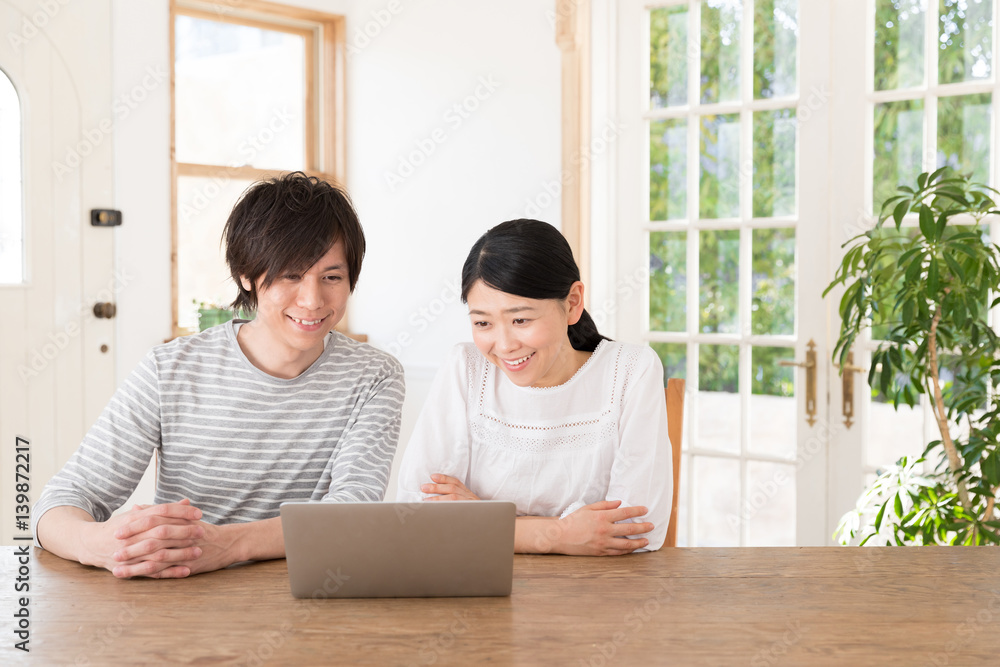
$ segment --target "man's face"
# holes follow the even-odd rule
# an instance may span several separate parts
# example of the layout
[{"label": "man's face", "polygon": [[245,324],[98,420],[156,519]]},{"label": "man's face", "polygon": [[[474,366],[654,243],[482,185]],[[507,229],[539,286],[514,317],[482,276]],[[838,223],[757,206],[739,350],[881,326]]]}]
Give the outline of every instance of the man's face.
[{"label": "man's face", "polygon": [[[314,264],[302,274],[288,273],[277,277],[268,288],[263,287],[263,277],[258,280],[257,287],[258,304],[256,317],[253,323],[253,343],[250,356],[252,361],[264,358],[272,361],[265,366],[274,369],[273,363],[298,365],[307,360],[306,367],[322,353],[324,338],[344,316],[350,292],[348,267],[342,243],[338,241]],[[244,288],[249,288],[249,281],[243,277]]]}]

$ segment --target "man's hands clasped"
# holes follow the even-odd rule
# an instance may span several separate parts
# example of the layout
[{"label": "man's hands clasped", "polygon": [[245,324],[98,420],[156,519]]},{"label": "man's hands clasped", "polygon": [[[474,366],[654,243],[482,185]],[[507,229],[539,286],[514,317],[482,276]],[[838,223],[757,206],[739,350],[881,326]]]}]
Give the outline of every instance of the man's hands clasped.
[{"label": "man's hands clasped", "polygon": [[139,505],[104,522],[87,524],[82,535],[87,558],[81,562],[110,570],[116,577],[125,578],[140,576],[155,578],[182,578],[196,573],[219,569],[240,560],[234,553],[235,536],[227,526],[217,526],[201,521],[202,512],[186,499],[176,503],[152,505]]}]

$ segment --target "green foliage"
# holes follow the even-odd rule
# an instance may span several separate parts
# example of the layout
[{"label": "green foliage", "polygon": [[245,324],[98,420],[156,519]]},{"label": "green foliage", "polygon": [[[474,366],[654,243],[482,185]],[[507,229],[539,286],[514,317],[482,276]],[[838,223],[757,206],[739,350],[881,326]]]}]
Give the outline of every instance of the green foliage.
[{"label": "green foliage", "polygon": [[[1000,287],[1000,249],[989,239],[981,222],[985,216],[998,214],[991,187],[975,183],[944,168],[917,176],[916,189],[901,185],[896,196],[886,200],[876,227],[852,239],[825,297],[837,284],[845,287],[839,310],[843,324],[833,357],[842,363],[861,331],[882,324],[883,340],[873,355],[868,382],[896,405],[915,405],[921,394],[928,393],[936,413],[943,421],[941,439],[928,443],[923,455],[931,460],[936,453],[936,468],[924,477],[914,475],[915,462],[904,461],[881,476],[863,497],[855,514],[875,514],[874,524],[862,526],[866,540],[878,535],[895,544],[998,543],[1000,523],[994,524],[994,498],[1000,484],[1000,398],[989,391],[1000,383],[1000,340],[987,321],[991,298]],[[837,530],[844,541],[858,535],[858,526],[848,521]],[[904,217],[915,214],[917,227],[903,227]],[[898,511],[885,510],[890,501]],[[927,481],[910,484],[911,478]],[[949,464],[949,449],[955,461]]]},{"label": "green foliage", "polygon": [[687,19],[687,6],[675,6],[654,9],[650,11],[650,89],[651,103],[654,108],[687,104],[687,92],[688,83],[687,56],[688,42]]},{"label": "green foliage", "polygon": [[876,0],[875,35],[875,53],[874,82],[876,91],[917,86],[924,82],[924,30],[925,12],[923,0]]},{"label": "green foliage", "polygon": [[687,121],[683,119],[669,119],[650,122],[650,172],[649,176],[650,198],[650,208],[649,215],[651,220],[667,220],[687,218],[687,190],[686,173],[687,151]]},{"label": "green foliage", "polygon": [[[702,219],[739,218],[739,183],[753,178],[752,208],[754,217],[793,216],[796,211],[796,109],[789,108],[755,112],[752,121],[752,167],[739,165],[740,115],[729,114],[650,120],[649,219],[658,221],[687,219],[689,205]],[[697,232],[651,232],[649,322],[651,331],[684,332],[691,316],[698,332],[737,333],[778,336],[794,335],[795,229],[753,229],[752,234],[752,278],[750,322],[739,322],[739,231],[722,229]],[[650,102],[653,109],[688,104],[689,47],[700,41],[698,100],[739,99],[742,4],[737,0],[712,0],[701,4],[701,34],[687,34],[688,6],[650,8]],[[797,89],[798,7],[802,0],[759,0],[753,4],[753,94],[755,99],[793,95]],[[752,393],[792,397],[794,384],[792,370],[776,366],[779,359],[791,359],[792,348],[750,346]],[[739,346],[703,345],[690,348],[698,350],[699,386],[703,391],[737,391]],[[684,377],[688,351],[687,344],[654,344],[669,377]],[[697,122],[698,162],[688,165],[688,122]],[[687,243],[697,246],[700,271],[690,274],[687,269]],[[688,281],[698,281],[698,303],[687,303]],[[698,192],[688,192],[688,169],[698,169]]]},{"label": "green foliage", "polygon": [[844,515],[837,529],[837,535],[841,544],[848,545],[853,538],[862,536],[858,545],[868,544],[890,546],[919,545],[979,545],[1000,543],[997,530],[1000,526],[1000,522],[984,519],[985,501],[970,512],[963,507],[953,486],[942,480],[940,475],[928,475],[921,473],[926,460],[922,457],[911,460],[903,456],[898,462],[883,472],[861,496],[855,509]]},{"label": "green foliage", "polygon": [[988,1],[950,0],[939,0],[939,24],[938,29],[940,50],[938,56],[939,83],[952,83],[976,79],[984,79],[989,77],[992,63],[992,34],[993,30],[992,3]]}]

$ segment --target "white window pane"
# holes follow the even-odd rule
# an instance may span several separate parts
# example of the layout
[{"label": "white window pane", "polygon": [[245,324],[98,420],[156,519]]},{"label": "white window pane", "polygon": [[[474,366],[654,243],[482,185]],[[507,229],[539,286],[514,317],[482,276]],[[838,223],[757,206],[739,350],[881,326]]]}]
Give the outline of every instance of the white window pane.
[{"label": "white window pane", "polygon": [[927,0],[876,0],[874,33],[875,49],[874,87],[877,91],[918,86],[924,82],[924,49],[925,21]]},{"label": "white window pane", "polygon": [[707,0],[701,6],[701,20],[702,24],[701,39],[701,101],[706,104],[738,100],[740,96],[740,46],[743,4],[741,0]]},{"label": "white window pane", "polygon": [[24,279],[24,225],[22,203],[21,120],[18,97],[11,80],[0,70],[0,284],[21,284]]},{"label": "white window pane", "polygon": [[752,392],[750,398],[750,433],[749,448],[752,452],[794,460],[797,446],[797,403],[795,397],[795,368],[780,365],[779,361],[794,361],[795,348],[767,347],[752,347],[751,359]]},{"label": "white window pane", "polygon": [[881,402],[873,400],[870,407],[870,420],[868,444],[866,454],[866,464],[871,467],[880,468],[892,464],[902,456],[918,456],[926,444],[923,429],[924,422],[922,408],[918,405],[912,408],[904,404],[895,410],[891,402]]},{"label": "white window pane", "polygon": [[740,546],[739,490],[740,486],[739,464],[738,460],[699,456],[694,458],[693,476],[696,524],[696,542],[691,546],[706,547]]},{"label": "white window pane", "polygon": [[798,0],[756,0],[754,4],[754,54],[753,58],[754,80],[754,98],[768,98],[792,95],[797,91],[797,46],[799,30],[798,23]]},{"label": "white window pane", "polygon": [[747,537],[746,546],[795,546],[796,498],[795,465],[752,461],[747,464],[747,477],[746,498],[743,517],[747,524]]},{"label": "white window pane", "polygon": [[198,330],[198,304],[203,303],[225,307],[236,297],[236,289],[225,261],[225,251],[221,241],[222,232],[230,212],[242,193],[250,185],[251,181],[231,179],[222,175],[216,178],[178,177],[178,211],[177,222],[178,244],[177,265],[178,269],[178,327]]},{"label": "white window pane", "polygon": [[180,162],[293,170],[305,168],[305,41],[298,35],[183,16],[178,16],[176,23],[175,102],[176,124],[176,159]]},{"label": "white window pane", "polygon": [[740,398],[738,380],[739,348],[735,346],[701,344],[699,348],[699,390],[697,400],[697,440],[694,447],[734,453],[740,452]]},{"label": "white window pane", "polygon": [[955,83],[965,81],[989,79],[992,67],[993,0],[940,0],[938,35],[940,50],[938,55],[940,83]]}]

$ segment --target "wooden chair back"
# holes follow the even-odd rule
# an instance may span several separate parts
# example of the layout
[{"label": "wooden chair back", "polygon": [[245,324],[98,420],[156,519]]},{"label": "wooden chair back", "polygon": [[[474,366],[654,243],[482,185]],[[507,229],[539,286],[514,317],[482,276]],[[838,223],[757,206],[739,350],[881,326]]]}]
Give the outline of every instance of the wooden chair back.
[{"label": "wooden chair back", "polygon": [[672,454],[673,487],[671,513],[668,525],[668,529],[664,547],[676,547],[677,536],[678,506],[684,409],[685,387],[685,379],[668,379],[664,392],[665,396],[668,420],[668,433],[671,444]]}]

